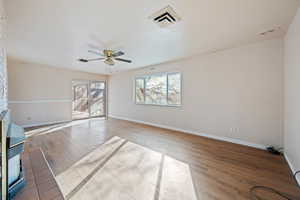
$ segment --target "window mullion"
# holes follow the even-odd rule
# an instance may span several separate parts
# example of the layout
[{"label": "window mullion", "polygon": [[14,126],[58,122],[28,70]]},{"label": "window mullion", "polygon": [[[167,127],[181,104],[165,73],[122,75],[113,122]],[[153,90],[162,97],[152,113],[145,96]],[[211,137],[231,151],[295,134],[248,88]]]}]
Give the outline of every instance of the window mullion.
[{"label": "window mullion", "polygon": [[144,104],[146,104],[146,78],[143,78],[144,84]]},{"label": "window mullion", "polygon": [[169,78],[167,73],[166,75],[166,102],[168,106],[169,104],[168,99],[169,91],[168,93],[169,89],[169,79],[168,81]]}]

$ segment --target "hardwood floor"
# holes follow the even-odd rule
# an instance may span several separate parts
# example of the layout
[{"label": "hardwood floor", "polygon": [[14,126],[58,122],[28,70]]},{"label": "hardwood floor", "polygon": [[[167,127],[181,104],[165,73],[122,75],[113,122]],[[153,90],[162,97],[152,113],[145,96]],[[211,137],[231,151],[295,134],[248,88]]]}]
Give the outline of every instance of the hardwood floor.
[{"label": "hardwood floor", "polygon": [[[77,162],[109,140],[113,137],[117,136],[127,141],[160,153],[160,154],[188,165],[198,200],[234,200],[232,199],[241,200],[249,199],[249,189],[255,185],[262,185],[271,187],[291,195],[298,200],[300,196],[300,191],[292,177],[291,172],[285,160],[282,156],[275,156],[270,154],[265,151],[235,144],[224,142],[164,129],[153,127],[115,119],[104,120],[100,119],[93,119],[91,120],[75,121],[71,123],[61,124],[50,126],[33,128],[26,132],[30,136],[27,140],[27,149],[34,149],[41,148],[55,176],[58,176],[68,170]],[[260,192],[261,195],[267,197],[266,199],[283,199],[266,192]],[[166,187],[158,182],[156,187]],[[160,199],[158,192],[153,199]],[[172,179],[178,175],[174,173]]]}]

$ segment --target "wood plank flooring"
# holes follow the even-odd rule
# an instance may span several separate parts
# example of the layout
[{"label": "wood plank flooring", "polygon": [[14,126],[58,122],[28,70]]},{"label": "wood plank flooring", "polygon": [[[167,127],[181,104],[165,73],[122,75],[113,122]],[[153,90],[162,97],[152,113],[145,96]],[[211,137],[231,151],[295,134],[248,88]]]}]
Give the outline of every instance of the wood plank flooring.
[{"label": "wood plank flooring", "polygon": [[[189,167],[198,200],[241,200],[250,199],[249,190],[253,185],[261,185],[268,186],[289,194],[299,200],[300,191],[292,177],[291,172],[285,160],[282,156],[275,156],[270,154],[265,151],[230,143],[224,142],[164,129],[143,125],[121,120],[111,119],[107,120],[97,119],[77,121],[69,123],[43,127],[37,127],[26,132],[30,136],[27,140],[27,148],[32,149],[41,148],[55,176],[59,176],[71,167],[77,162],[109,140],[113,137],[117,136],[128,141],[160,153],[163,155],[187,164]],[[267,196],[266,200],[270,199],[275,200],[283,199],[265,192],[260,192],[262,196]],[[158,187],[166,187],[161,185],[158,182]],[[160,197],[155,197],[155,199],[160,199]]]}]

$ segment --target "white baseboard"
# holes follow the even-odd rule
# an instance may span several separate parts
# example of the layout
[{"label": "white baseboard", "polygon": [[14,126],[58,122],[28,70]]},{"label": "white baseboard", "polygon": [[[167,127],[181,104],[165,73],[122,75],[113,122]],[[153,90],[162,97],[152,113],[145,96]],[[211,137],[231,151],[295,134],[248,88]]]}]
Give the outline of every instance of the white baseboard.
[{"label": "white baseboard", "polygon": [[185,133],[194,135],[201,136],[217,140],[224,141],[228,142],[242,145],[265,150],[266,148],[266,146],[265,145],[248,142],[238,139],[231,138],[218,136],[213,135],[204,133],[200,133],[195,131],[187,130],[173,127],[159,124],[147,122],[139,120],[132,119],[124,117],[116,116],[112,115],[108,115],[109,117],[117,119],[129,121],[142,124],[148,125],[161,128],[177,131]]},{"label": "white baseboard", "polygon": [[[284,153],[285,160],[286,160],[293,174],[295,174],[297,170],[293,165],[289,158],[288,157],[286,153]],[[296,180],[298,184],[299,186],[300,184],[299,175],[300,177],[299,173],[297,177],[296,176]]]},{"label": "white baseboard", "polygon": [[69,120],[66,120],[62,121],[58,121],[48,122],[36,123],[25,125],[20,125],[24,128],[26,128],[40,126],[49,125],[61,123],[67,123],[72,121]]}]

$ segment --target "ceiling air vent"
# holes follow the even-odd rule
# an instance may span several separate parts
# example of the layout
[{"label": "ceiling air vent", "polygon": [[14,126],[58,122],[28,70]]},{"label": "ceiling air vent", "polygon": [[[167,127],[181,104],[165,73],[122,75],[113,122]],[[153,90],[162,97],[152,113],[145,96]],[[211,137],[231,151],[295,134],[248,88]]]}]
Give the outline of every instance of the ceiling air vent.
[{"label": "ceiling air vent", "polygon": [[166,27],[177,22],[181,20],[181,19],[171,6],[168,6],[164,8],[155,13],[149,17],[152,20],[161,27]]}]

